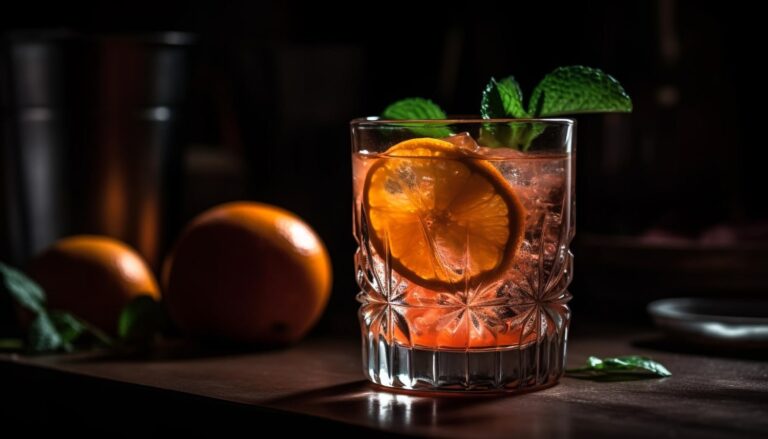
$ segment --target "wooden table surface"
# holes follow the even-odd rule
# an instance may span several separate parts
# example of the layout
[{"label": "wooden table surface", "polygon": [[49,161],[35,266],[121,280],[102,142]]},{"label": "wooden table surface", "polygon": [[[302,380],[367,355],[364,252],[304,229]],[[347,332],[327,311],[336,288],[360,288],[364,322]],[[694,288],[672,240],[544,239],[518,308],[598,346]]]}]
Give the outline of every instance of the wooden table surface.
[{"label": "wooden table surface", "polygon": [[280,432],[299,432],[306,428],[321,430],[359,430],[369,436],[396,434],[448,437],[644,437],[694,437],[699,438],[768,437],[768,363],[759,359],[722,358],[707,355],[651,349],[633,342],[647,337],[626,335],[572,336],[568,363],[578,365],[590,354],[602,355],[647,354],[663,362],[674,373],[671,378],[609,383],[564,378],[559,385],[539,392],[499,397],[433,397],[394,393],[370,387],[360,373],[359,347],[355,340],[313,339],[287,350],[252,353],[210,352],[203,354],[182,349],[140,358],[81,355],[34,357],[0,354],[0,388],[3,414],[34,430],[87,427],[92,432],[104,432],[127,437],[149,437],[181,432],[196,435],[251,432],[256,433],[278,428]]}]

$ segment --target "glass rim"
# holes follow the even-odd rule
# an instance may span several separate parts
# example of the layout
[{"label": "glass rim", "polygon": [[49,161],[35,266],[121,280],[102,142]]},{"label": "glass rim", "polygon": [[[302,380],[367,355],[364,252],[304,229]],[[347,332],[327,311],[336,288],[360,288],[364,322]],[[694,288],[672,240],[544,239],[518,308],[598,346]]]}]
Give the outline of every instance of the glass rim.
[{"label": "glass rim", "polygon": [[372,127],[397,126],[404,124],[441,125],[468,124],[475,124],[490,123],[495,124],[516,122],[519,123],[542,123],[550,125],[572,126],[576,123],[575,119],[569,118],[499,118],[483,119],[476,115],[466,117],[456,117],[444,119],[385,119],[375,116],[356,118],[350,121],[350,126],[368,126]]}]

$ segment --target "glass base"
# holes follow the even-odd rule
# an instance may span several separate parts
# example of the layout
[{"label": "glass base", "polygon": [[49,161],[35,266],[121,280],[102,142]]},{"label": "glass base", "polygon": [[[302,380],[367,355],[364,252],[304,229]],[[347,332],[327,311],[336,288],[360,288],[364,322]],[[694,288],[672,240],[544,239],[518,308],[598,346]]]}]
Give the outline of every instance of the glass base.
[{"label": "glass base", "polygon": [[485,350],[432,350],[387,343],[382,337],[363,338],[363,370],[370,381],[385,387],[410,390],[450,392],[455,391],[496,392],[522,392],[548,387],[556,384],[564,372],[567,340],[567,326],[559,336],[543,337],[537,342],[519,347]]}]

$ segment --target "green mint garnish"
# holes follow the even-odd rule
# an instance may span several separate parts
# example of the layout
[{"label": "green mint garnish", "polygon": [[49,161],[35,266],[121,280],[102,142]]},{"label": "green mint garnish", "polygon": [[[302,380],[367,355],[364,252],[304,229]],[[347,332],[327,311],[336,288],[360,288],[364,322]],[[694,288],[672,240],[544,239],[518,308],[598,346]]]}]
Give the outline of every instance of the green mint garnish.
[{"label": "green mint garnish", "polygon": [[526,151],[530,148],[532,141],[540,135],[546,128],[545,124],[533,122],[511,122],[507,124],[484,124],[480,129],[479,143],[488,147],[506,147]]},{"label": "green mint garnish", "polygon": [[[446,113],[436,104],[430,100],[421,98],[408,98],[396,102],[388,106],[383,112],[381,116],[385,119],[402,120],[433,120],[446,119]],[[414,125],[408,128],[418,135],[430,137],[448,137],[454,133],[447,127],[438,125],[434,126],[426,126],[422,125],[418,126]]]},{"label": "green mint garnish", "polygon": [[660,363],[643,356],[633,355],[629,356],[600,358],[592,356],[589,357],[585,366],[573,369],[566,370],[566,376],[574,378],[587,379],[599,381],[620,381],[668,377],[672,375],[670,371]]},{"label": "green mint garnish", "polygon": [[483,119],[502,118],[523,118],[530,117],[523,107],[523,97],[521,89],[519,85],[513,76],[509,76],[497,82],[493,77],[484,90],[482,96],[480,109],[480,113]]},{"label": "green mint garnish", "polygon": [[629,112],[633,109],[631,100],[617,80],[611,76],[598,69],[582,66],[570,66],[557,68],[546,76],[534,89],[528,108],[528,112],[538,117],[582,113],[623,112]]},{"label": "green mint garnish", "polygon": [[[534,89],[526,111],[520,86],[512,75],[498,81],[492,78],[483,91],[480,108],[482,119],[525,118],[547,117],[583,113],[632,112],[632,101],[617,80],[599,69],[582,66],[559,67],[544,77]],[[512,122],[506,125],[489,123],[482,126],[479,140],[484,146],[513,148],[525,151],[531,147],[533,141],[544,132],[546,125],[534,122]],[[381,116],[385,119],[446,119],[445,112],[432,101],[421,98],[410,98],[396,102],[385,109]],[[422,126],[409,127],[415,134],[432,137],[446,137],[453,134],[447,126],[426,127]]]},{"label": "green mint garnish", "polygon": [[406,98],[389,105],[383,112],[381,116],[385,119],[393,119],[397,120],[410,119],[422,120],[423,119],[446,119],[446,113],[436,104],[430,100],[421,98]]},{"label": "green mint garnish", "polygon": [[[501,118],[525,118],[530,117],[524,108],[521,88],[514,77],[510,76],[499,81],[492,78],[484,90],[482,95],[480,111],[482,118],[486,119]],[[481,128],[480,139],[483,144],[490,147],[509,147],[522,150],[528,150],[533,139],[543,131],[544,125],[532,123],[519,123],[515,122],[506,125],[488,124]]]}]

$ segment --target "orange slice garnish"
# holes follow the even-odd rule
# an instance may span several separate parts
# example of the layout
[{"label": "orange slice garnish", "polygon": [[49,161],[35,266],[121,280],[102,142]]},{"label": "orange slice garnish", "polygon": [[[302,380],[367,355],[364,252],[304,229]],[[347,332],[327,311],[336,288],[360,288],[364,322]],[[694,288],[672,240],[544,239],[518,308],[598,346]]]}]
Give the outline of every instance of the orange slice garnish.
[{"label": "orange slice garnish", "polygon": [[459,291],[496,278],[510,266],[522,240],[525,214],[520,201],[498,170],[486,161],[448,142],[429,138],[419,138],[402,142],[390,148],[372,165],[367,174],[363,190],[363,202],[368,222],[370,239],[378,255],[388,261],[396,272],[415,284],[434,290]]}]

